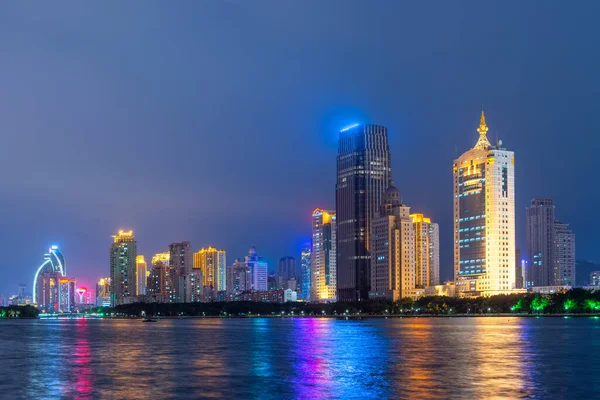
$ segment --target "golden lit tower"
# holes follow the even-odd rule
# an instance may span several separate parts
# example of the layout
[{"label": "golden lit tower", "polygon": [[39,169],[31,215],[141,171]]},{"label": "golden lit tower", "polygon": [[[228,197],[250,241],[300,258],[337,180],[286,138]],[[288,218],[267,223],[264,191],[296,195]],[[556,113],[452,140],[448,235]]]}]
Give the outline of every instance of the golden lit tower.
[{"label": "golden lit tower", "polygon": [[146,295],[147,270],[147,263],[146,263],[143,255],[138,255],[136,258],[136,269],[137,291],[137,295]]},{"label": "golden lit tower", "polygon": [[310,300],[314,301],[336,301],[336,216],[334,212],[329,212],[318,208],[313,211],[311,270]]},{"label": "golden lit tower", "polygon": [[430,218],[424,217],[424,214],[410,214],[413,221],[413,225],[415,232],[415,253],[416,261],[415,282],[416,286],[421,287],[439,285],[439,227],[437,223],[432,223]]},{"label": "golden lit tower", "polygon": [[135,296],[137,292],[136,267],[137,248],[135,238],[132,230],[128,231],[120,230],[117,235],[113,236],[113,242],[110,248],[110,270],[112,286],[112,305],[117,305],[122,304],[125,297]]},{"label": "golden lit tower", "polygon": [[515,197],[514,172],[514,153],[503,148],[500,140],[495,147],[491,145],[487,138],[488,129],[483,111],[478,130],[479,138],[475,146],[456,159],[453,166],[454,194],[454,275],[457,289],[460,293],[468,295],[491,295],[511,292],[515,287],[515,232],[514,201]]},{"label": "golden lit tower", "polygon": [[415,233],[410,215],[410,207],[402,204],[400,193],[394,186],[390,186],[384,194],[383,201],[373,220],[372,228],[371,259],[371,290],[368,296],[373,299],[384,299],[396,301],[406,297],[418,298],[415,282]]},{"label": "golden lit tower", "polygon": [[213,247],[209,247],[207,248],[203,248],[194,254],[193,261],[193,269],[201,269],[203,278],[203,285],[213,287],[215,291],[226,291],[226,250],[219,250]]}]

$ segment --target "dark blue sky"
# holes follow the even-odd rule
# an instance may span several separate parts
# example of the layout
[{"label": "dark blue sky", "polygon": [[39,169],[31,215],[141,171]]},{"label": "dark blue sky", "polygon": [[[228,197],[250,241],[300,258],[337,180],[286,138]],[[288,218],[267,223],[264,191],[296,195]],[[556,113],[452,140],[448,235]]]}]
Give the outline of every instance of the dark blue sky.
[{"label": "dark blue sky", "polygon": [[413,211],[431,215],[441,226],[442,278],[452,278],[452,159],[475,144],[481,104],[485,108],[492,141],[498,136],[516,154],[517,244],[524,249],[524,208],[533,196],[555,196],[558,218],[571,224],[577,236],[577,258],[599,260],[598,182],[600,67],[600,1],[459,2],[333,1],[245,1],[15,2],[3,4],[0,14],[0,134],[2,138],[0,212],[3,258],[0,262],[0,292],[6,295],[16,292],[18,282],[30,283],[48,245],[59,244],[65,255],[70,273],[88,285],[109,272],[108,247],[117,228],[135,229],[139,251],[148,257],[175,241],[190,240],[195,249],[210,244],[227,249],[229,261],[244,255],[252,244],[272,263],[283,255],[295,255],[310,235],[310,213],[314,207],[334,208],[336,139],[339,128],[350,122],[380,123],[389,127],[394,181]]}]

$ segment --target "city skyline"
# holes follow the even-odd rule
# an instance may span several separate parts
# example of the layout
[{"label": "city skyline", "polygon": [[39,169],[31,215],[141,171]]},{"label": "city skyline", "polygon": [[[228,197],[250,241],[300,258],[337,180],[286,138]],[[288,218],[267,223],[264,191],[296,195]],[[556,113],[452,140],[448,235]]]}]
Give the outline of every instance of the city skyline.
[{"label": "city skyline", "polygon": [[[485,145],[487,145],[486,149],[491,148],[489,149],[494,149],[494,147],[489,147],[491,146],[489,142],[487,142],[487,137],[485,137],[488,130],[488,128],[486,125],[486,121],[484,115],[484,111],[482,111],[480,125],[477,130],[478,130],[480,134],[480,138],[475,147],[477,149],[479,145],[480,147],[481,138],[484,137],[486,141]],[[374,129],[376,129],[380,128],[386,130],[386,135],[387,133],[387,129],[383,126],[370,125],[366,124],[355,123],[342,128],[339,132],[341,136],[346,131],[355,129],[357,127],[364,127],[362,126],[374,127]],[[302,250],[307,244],[312,244],[314,247],[314,243],[313,238],[309,238],[309,240],[304,242],[303,243],[300,249],[297,253],[292,254],[282,257],[296,257],[301,258]],[[126,236],[133,235],[133,231],[132,230],[128,231],[118,230],[118,232],[117,236],[125,234],[124,235]],[[84,278],[85,285],[87,285],[91,287],[94,285],[94,279],[92,276],[88,284],[88,279]],[[277,265],[271,265],[269,268],[269,273],[272,272],[277,272]],[[393,179],[391,177],[391,170],[388,177],[384,179],[389,182],[393,182]],[[446,280],[451,281],[453,277],[451,275],[450,277],[442,279],[440,279],[440,283],[441,283]],[[274,256],[270,256],[268,257],[260,257],[271,260],[269,259],[274,259],[278,258]],[[523,254],[523,259],[525,259],[529,260],[529,258],[527,254]],[[306,230],[312,234],[308,236],[312,236],[313,231],[312,233],[310,226]],[[168,246],[170,247],[181,244],[179,243],[173,243]],[[185,243],[193,250],[189,241],[184,242]],[[532,204],[539,199],[537,198],[531,200],[531,204]],[[483,136],[481,136],[482,132],[480,131],[484,126],[485,130],[483,133]],[[200,251],[204,251],[205,249],[206,248],[202,247],[197,250]],[[134,257],[134,259],[133,264],[136,265],[136,258],[139,258],[138,257]],[[530,212],[529,211],[529,207],[526,207],[524,211]],[[439,247],[443,249],[446,246],[443,244]],[[527,217],[523,219],[525,220],[525,225],[527,225]],[[58,247],[56,245],[52,245],[53,249]],[[208,244],[207,249],[212,247],[213,246],[209,245]],[[311,213],[308,213],[313,217],[315,216]],[[138,256],[141,257],[142,262],[143,260],[143,254],[142,256]],[[550,198],[550,201],[553,201],[553,198]],[[228,268],[231,263],[230,262],[227,266]],[[316,300],[311,298],[311,302],[312,301]],[[563,224],[567,226],[571,224]],[[369,269],[372,267],[369,264]],[[98,275],[103,277],[103,274]],[[507,152],[512,154],[514,152]],[[391,158],[389,154],[387,157]],[[412,213],[411,215],[411,219],[413,217]],[[311,269],[311,274],[313,274],[313,272]],[[555,223],[560,224],[558,221]],[[573,267],[574,265],[574,259],[573,261]],[[582,282],[578,282],[579,285]],[[176,292],[179,289],[175,289]],[[502,144],[501,140],[499,143]],[[370,274],[370,270],[369,270],[369,274]],[[523,247],[527,248],[526,246]],[[167,253],[164,254],[168,254],[168,251]],[[570,229],[569,232],[571,232]],[[308,286],[311,287],[311,285]],[[114,235],[113,238],[115,237]]]},{"label": "city skyline", "polygon": [[[72,6],[69,22],[43,5],[37,12],[62,26],[32,24],[33,37],[19,28],[20,4],[7,7],[3,35],[8,56],[14,58],[2,79],[5,101],[0,108],[0,120],[11,151],[1,163],[4,171],[17,164],[23,167],[3,177],[2,218],[12,230],[4,242],[12,250],[1,267],[0,291],[5,297],[16,292],[18,283],[29,283],[41,249],[57,245],[68,254],[70,274],[90,288],[106,273],[106,246],[116,228],[135,230],[140,245],[139,254],[152,255],[174,241],[190,240],[195,249],[214,244],[241,258],[254,243],[273,269],[280,256],[299,256],[301,246],[310,239],[310,211],[316,207],[334,209],[334,159],[338,130],[351,123],[381,124],[388,128],[395,183],[407,203],[440,224],[441,280],[452,279],[452,250],[447,246],[452,237],[451,178],[447,167],[458,154],[472,145],[479,110],[484,103],[492,142],[498,135],[517,156],[515,212],[518,248],[525,254],[525,208],[533,198],[548,196],[560,204],[562,218],[577,235],[577,259],[597,261],[595,225],[599,222],[589,198],[596,198],[599,188],[582,183],[593,181],[594,156],[581,148],[598,148],[598,137],[587,133],[597,105],[598,80],[577,78],[593,75],[599,59],[594,51],[577,51],[577,58],[567,43],[578,43],[579,49],[593,49],[593,36],[561,28],[549,30],[554,10],[524,3],[522,15],[539,14],[541,27],[530,41],[521,41],[502,30],[509,22],[516,33],[529,30],[529,23],[502,7],[479,4],[467,8],[443,4],[448,20],[433,17],[439,23],[422,28],[414,23],[393,24],[382,8],[352,4],[341,10],[329,4],[312,17],[316,35],[329,31],[332,17],[358,22],[366,16],[391,22],[368,33],[382,46],[375,48],[342,31],[329,43],[319,42],[314,50],[297,52],[297,58],[275,57],[252,42],[242,45],[235,35],[223,39],[236,50],[227,55],[217,51],[219,44],[211,39],[202,47],[203,53],[189,55],[189,69],[181,68],[180,50],[194,47],[197,37],[189,20],[163,34],[191,33],[171,48],[137,19],[110,9],[96,10],[101,16],[110,13],[116,30],[132,29],[121,42],[138,50],[136,57],[121,48],[109,51],[117,43],[83,7]],[[266,14],[285,21],[292,28],[288,43],[273,39],[277,48],[291,44],[300,49],[312,47],[315,37],[299,34],[300,21],[309,16],[301,10],[291,14],[277,7]],[[168,140],[190,142],[177,163],[159,163],[156,158]],[[249,82],[230,78],[226,69],[239,61],[264,67],[243,71],[257,78]],[[592,25],[591,14],[569,5],[560,14],[572,16],[581,26]],[[248,36],[257,40],[264,34],[250,21],[233,17]],[[49,147],[70,149],[51,163],[41,162]],[[181,182],[200,182],[219,188],[208,195]],[[224,150],[220,158],[216,152],[199,157],[194,149],[201,144]],[[235,228],[240,223],[265,226],[251,237]],[[67,32],[77,43],[56,43],[43,39]],[[117,74],[105,60],[118,57],[125,67]],[[208,104],[194,95],[198,92],[218,95]],[[97,38],[105,45],[90,52],[86,43]],[[207,16],[234,5],[209,5]],[[414,12],[425,12],[421,5],[399,5],[397,16],[405,6]],[[359,61],[347,62],[350,47],[353,54],[366,54]],[[208,33],[219,31],[209,20],[202,28]],[[586,188],[581,194],[567,189],[567,183]],[[206,66],[204,54],[212,54],[222,74],[211,61]],[[169,13],[170,18],[184,19],[183,9]],[[554,81],[557,70],[572,81]],[[422,161],[428,165],[415,173],[413,167]],[[247,162],[249,154],[267,162]],[[185,13],[203,14],[192,5]],[[553,43],[552,50],[532,43]],[[468,33],[458,21],[469,21]],[[378,57],[377,67],[366,61]],[[423,37],[413,42],[412,31]],[[185,179],[171,179],[180,171]],[[210,83],[202,76],[217,76]],[[47,54],[58,47],[60,55]],[[123,148],[110,145],[122,140]],[[160,63],[152,54],[162,54]],[[138,61],[141,54],[150,62]],[[243,207],[236,206],[243,196]]]}]

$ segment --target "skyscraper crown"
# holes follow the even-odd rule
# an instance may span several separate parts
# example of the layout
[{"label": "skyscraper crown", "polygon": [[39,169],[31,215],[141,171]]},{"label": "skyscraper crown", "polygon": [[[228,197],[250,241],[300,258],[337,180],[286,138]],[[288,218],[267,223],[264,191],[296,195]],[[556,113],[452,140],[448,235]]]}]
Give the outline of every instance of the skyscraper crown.
[{"label": "skyscraper crown", "polygon": [[480,125],[478,129],[476,130],[478,131],[480,135],[478,140],[474,148],[479,149],[488,150],[491,146],[491,145],[487,138],[487,133],[488,129],[485,118],[484,111],[482,110],[480,121]]}]

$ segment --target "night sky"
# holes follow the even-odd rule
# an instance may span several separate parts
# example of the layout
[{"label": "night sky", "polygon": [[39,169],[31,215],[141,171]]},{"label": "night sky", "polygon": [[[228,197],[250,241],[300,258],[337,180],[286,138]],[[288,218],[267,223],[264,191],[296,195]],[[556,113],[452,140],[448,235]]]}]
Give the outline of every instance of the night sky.
[{"label": "night sky", "polygon": [[525,252],[525,207],[533,196],[555,196],[557,218],[570,224],[577,236],[577,259],[599,260],[598,172],[600,84],[600,1],[455,2],[355,1],[239,1],[17,2],[2,3],[0,14],[0,128],[2,155],[0,159],[0,214],[3,257],[0,263],[0,292],[7,298],[24,281],[30,291],[34,273],[49,245],[58,244],[66,257],[69,274],[86,286],[109,274],[109,247],[116,229],[134,229],[140,253],[149,258],[173,242],[190,240],[195,250],[210,244],[227,250],[228,263],[245,255],[252,244],[273,266],[284,255],[299,256],[300,246],[310,238],[311,211],[316,207],[334,208],[337,137],[340,128],[354,121],[388,126],[394,181],[412,211],[425,213],[441,224],[442,279],[452,278],[452,159],[475,144],[482,103],[486,113],[490,141],[500,138],[516,157],[517,245]]}]

